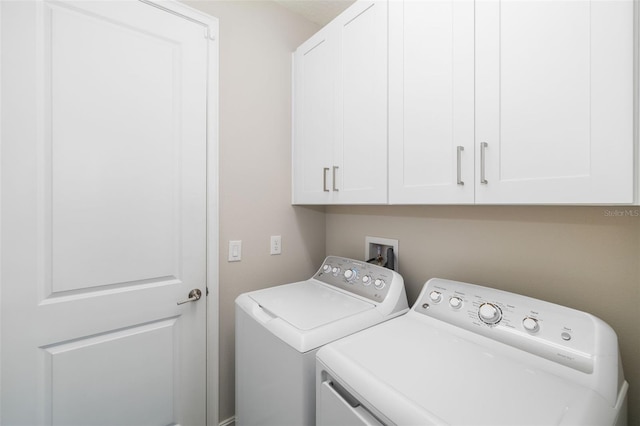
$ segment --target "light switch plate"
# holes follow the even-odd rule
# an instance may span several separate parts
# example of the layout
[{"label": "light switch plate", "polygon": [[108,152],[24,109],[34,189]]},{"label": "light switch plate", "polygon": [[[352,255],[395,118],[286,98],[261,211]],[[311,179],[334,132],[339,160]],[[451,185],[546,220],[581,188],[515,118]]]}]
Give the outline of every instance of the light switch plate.
[{"label": "light switch plate", "polygon": [[229,242],[229,246],[228,261],[231,262],[241,261],[242,253],[242,241],[240,240],[232,240],[230,241]]}]

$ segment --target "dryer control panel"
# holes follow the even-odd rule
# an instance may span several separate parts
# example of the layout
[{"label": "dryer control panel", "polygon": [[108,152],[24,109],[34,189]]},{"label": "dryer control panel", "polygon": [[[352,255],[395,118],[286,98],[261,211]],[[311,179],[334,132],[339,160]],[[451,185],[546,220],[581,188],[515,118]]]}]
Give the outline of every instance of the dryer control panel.
[{"label": "dryer control panel", "polygon": [[585,373],[593,373],[596,356],[615,356],[617,352],[617,338],[614,331],[603,321],[587,313],[529,297],[495,289],[466,283],[434,278],[427,282],[413,308],[414,312],[432,317],[445,322],[534,354]]},{"label": "dryer control panel", "polygon": [[314,276],[314,278],[325,283],[369,299],[375,302],[380,303],[384,301],[389,293],[391,288],[398,285],[404,286],[401,276],[392,270],[383,267],[352,259],[334,256],[327,257],[318,271]]}]

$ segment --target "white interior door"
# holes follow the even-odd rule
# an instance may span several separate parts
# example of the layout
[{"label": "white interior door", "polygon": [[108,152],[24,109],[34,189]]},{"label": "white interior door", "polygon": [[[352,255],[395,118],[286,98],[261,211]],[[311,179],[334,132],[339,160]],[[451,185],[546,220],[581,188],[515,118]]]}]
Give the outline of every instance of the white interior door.
[{"label": "white interior door", "polygon": [[[149,3],[133,1],[58,2],[4,1],[1,6],[2,52],[1,249],[1,423],[9,425],[130,425],[205,424],[206,388],[206,294],[207,52],[209,39],[203,25]],[[193,288],[202,292],[202,300],[179,305]]]}]

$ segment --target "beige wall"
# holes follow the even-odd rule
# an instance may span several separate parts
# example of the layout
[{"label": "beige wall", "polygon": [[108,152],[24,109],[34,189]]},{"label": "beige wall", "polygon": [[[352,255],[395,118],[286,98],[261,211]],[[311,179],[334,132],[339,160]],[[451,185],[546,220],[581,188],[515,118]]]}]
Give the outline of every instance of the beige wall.
[{"label": "beige wall", "polygon": [[405,279],[410,305],[414,302],[424,282],[435,276],[490,286],[526,295],[592,313],[609,323],[618,333],[626,377],[630,384],[629,404],[631,425],[640,425],[640,283],[640,217],[614,215],[630,210],[632,215],[640,215],[640,208],[625,209],[617,207],[483,206],[382,206],[378,207],[326,207],[326,253],[363,259],[365,235],[399,239],[399,270]]},{"label": "beige wall", "polygon": [[[309,278],[324,258],[324,212],[320,209],[290,206],[291,182],[291,52],[317,30],[317,26],[295,15],[273,2],[259,1],[184,1],[189,5],[218,18],[220,26],[220,112],[219,117],[220,173],[220,288],[219,295],[220,365],[219,414],[220,422],[234,415],[234,300],[240,293],[265,287]],[[228,240],[242,240],[242,262],[227,262]],[[269,256],[270,235],[282,235],[282,256]]]}]

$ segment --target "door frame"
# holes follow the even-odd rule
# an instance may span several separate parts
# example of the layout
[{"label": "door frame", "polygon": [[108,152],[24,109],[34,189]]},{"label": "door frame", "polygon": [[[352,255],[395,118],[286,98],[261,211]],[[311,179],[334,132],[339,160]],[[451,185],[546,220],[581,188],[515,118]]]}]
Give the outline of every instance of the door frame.
[{"label": "door frame", "polygon": [[[218,152],[218,121],[219,107],[218,103],[219,59],[219,24],[218,19],[190,7],[175,0],[137,0],[203,26],[203,37],[208,38],[207,61],[207,132],[206,209],[206,286],[207,290],[206,341],[207,360],[206,375],[206,413],[207,425],[218,425],[219,373],[219,307],[218,303],[219,297],[219,234],[218,175],[219,171]],[[2,152],[2,105],[0,101],[0,157]],[[0,366],[2,363],[2,329],[0,327]],[[1,26],[2,8],[0,3],[0,50],[2,43],[2,30]],[[0,221],[2,216],[2,195],[0,186]],[[3,284],[0,277],[0,302],[2,298]],[[2,64],[0,60],[0,82],[2,74]],[[0,84],[0,99],[2,99],[2,88]],[[0,411],[2,411],[2,400],[0,400]],[[2,254],[2,247],[0,243],[0,257]],[[3,230],[0,225],[0,237]]]}]

